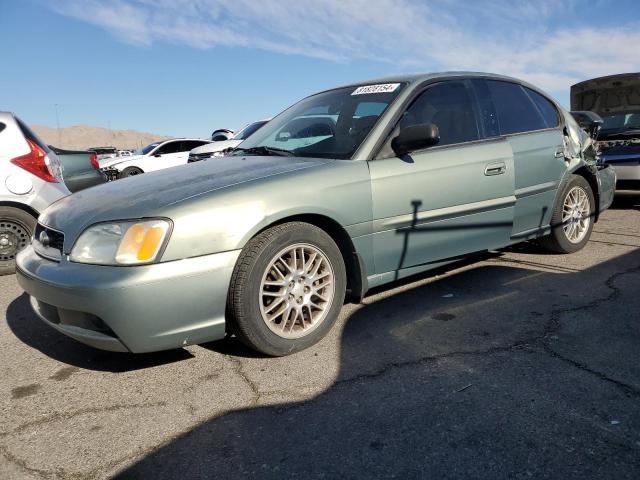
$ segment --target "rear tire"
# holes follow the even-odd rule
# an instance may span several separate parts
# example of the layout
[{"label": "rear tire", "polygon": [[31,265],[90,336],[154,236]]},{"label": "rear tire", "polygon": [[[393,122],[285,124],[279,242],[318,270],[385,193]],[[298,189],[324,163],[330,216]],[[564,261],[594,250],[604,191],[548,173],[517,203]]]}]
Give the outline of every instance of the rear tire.
[{"label": "rear tire", "polygon": [[564,185],[557,200],[551,220],[551,233],[539,239],[540,245],[551,251],[564,254],[577,252],[582,249],[589,240],[595,219],[595,198],[590,185],[584,177],[572,174]]},{"label": "rear tire", "polygon": [[20,209],[13,207],[6,207],[0,207],[0,275],[6,275],[15,273],[15,260],[17,253],[26,247],[29,243],[34,232],[37,221],[32,215]]},{"label": "rear tire", "polygon": [[346,271],[342,255],[337,245],[329,235],[318,227],[302,222],[292,222],[269,228],[249,241],[241,253],[233,273],[227,301],[227,317],[229,328],[246,346],[271,356],[283,356],[308,348],[324,337],[334,324],[344,302],[346,287]]},{"label": "rear tire", "polygon": [[136,167],[127,167],[119,174],[118,178],[124,178],[132,176],[140,175],[140,174],[144,173],[140,168]]}]

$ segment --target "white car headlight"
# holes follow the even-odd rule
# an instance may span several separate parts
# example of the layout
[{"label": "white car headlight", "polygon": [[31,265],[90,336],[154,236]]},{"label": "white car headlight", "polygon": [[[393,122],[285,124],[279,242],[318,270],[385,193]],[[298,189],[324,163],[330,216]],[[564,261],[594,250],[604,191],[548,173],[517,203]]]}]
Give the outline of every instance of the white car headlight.
[{"label": "white car headlight", "polygon": [[86,229],[77,240],[71,251],[70,260],[74,262],[105,265],[134,265],[147,264],[156,261],[166,242],[171,226],[169,220],[154,219],[141,221],[130,221],[96,224]]}]

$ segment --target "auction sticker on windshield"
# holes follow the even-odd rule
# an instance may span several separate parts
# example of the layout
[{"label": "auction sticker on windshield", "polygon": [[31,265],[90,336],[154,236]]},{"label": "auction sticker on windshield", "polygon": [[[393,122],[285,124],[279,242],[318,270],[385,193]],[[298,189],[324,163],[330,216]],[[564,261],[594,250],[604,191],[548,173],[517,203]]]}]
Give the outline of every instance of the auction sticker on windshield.
[{"label": "auction sticker on windshield", "polygon": [[351,95],[373,94],[376,93],[387,93],[395,91],[401,83],[391,83],[389,84],[381,84],[362,86],[358,87]]}]

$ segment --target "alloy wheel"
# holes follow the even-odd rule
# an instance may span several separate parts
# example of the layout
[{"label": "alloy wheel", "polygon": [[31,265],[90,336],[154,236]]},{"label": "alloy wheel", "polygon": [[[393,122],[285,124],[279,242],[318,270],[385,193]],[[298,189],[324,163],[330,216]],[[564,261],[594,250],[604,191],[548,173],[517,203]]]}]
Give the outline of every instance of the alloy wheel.
[{"label": "alloy wheel", "polygon": [[566,195],[563,205],[562,220],[563,230],[566,237],[570,242],[575,244],[579,243],[584,239],[588,232],[591,220],[591,206],[587,192],[581,186],[575,186]]},{"label": "alloy wheel", "polygon": [[263,276],[260,289],[260,309],[263,321],[273,333],[283,338],[291,339],[303,337],[318,327],[325,319],[333,302],[335,290],[335,274],[327,255],[318,248],[308,244],[296,244],[287,247],[276,254],[270,261]]}]

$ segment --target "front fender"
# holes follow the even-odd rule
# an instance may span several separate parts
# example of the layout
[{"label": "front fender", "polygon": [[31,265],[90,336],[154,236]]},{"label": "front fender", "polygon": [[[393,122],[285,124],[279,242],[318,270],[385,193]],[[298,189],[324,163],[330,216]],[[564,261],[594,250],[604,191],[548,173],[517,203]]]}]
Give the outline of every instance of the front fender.
[{"label": "front fender", "polygon": [[366,161],[333,161],[320,167],[298,170],[224,188],[171,206],[163,215],[172,219],[174,223],[173,233],[163,257],[164,261],[241,249],[257,233],[271,225],[290,217],[305,215],[320,215],[333,220],[355,236],[371,222],[372,215],[369,171]]}]

